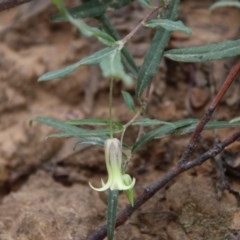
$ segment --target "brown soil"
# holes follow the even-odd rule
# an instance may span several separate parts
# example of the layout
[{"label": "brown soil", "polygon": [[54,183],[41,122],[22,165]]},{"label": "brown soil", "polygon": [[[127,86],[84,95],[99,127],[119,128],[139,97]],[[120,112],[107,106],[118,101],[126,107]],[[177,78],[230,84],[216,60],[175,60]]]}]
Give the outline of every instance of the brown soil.
[{"label": "brown soil", "polygon": [[[63,120],[77,118],[106,118],[108,113],[107,82],[97,67],[83,67],[64,80],[45,83],[38,83],[36,78],[45,72],[60,68],[74,62],[91,53],[100,47],[95,41],[79,37],[74,28],[67,24],[53,24],[47,19],[56,10],[46,5],[33,10],[34,14],[26,16],[26,9],[18,8],[1,13],[0,72],[0,189],[1,196],[0,209],[0,240],[77,240],[86,239],[89,234],[95,230],[99,224],[105,221],[106,201],[106,194],[96,192],[89,188],[88,181],[98,185],[100,178],[106,178],[103,152],[96,148],[80,147],[73,151],[75,140],[70,139],[44,140],[52,130],[44,126],[34,123],[30,126],[29,121],[40,115],[47,116]],[[225,161],[227,180],[236,191],[240,191],[239,172],[239,142],[231,146],[219,157],[181,175],[159,192],[130,218],[128,222],[118,228],[115,239],[124,240],[148,239],[155,240],[207,240],[240,239],[240,212],[237,199],[227,191],[220,192],[215,161],[220,160]],[[149,116],[168,121],[174,121],[189,117],[201,117],[213,96],[214,89],[218,89],[235,60],[225,60],[202,64],[180,64],[168,61],[163,62],[155,79],[149,106]],[[180,17],[194,32],[190,38],[178,33],[173,33],[169,48],[182,47],[222,41],[239,37],[240,11],[233,8],[220,9],[211,13],[208,10],[211,0],[197,1],[184,0],[181,4]],[[135,191],[136,196],[142,193],[145,186],[162,176],[175,165],[188,142],[190,136],[165,138],[148,144],[135,157],[129,171],[137,180]],[[239,115],[240,106],[239,81],[236,81],[227,94],[218,109],[215,118],[221,120],[228,120]],[[123,35],[130,31],[145,13],[136,5],[122,10],[119,16],[113,16],[114,22]],[[140,65],[151,38],[152,33],[142,28],[128,45]],[[229,135],[232,130],[220,130],[216,133],[206,132],[203,139],[193,157],[208,149],[217,141]],[[113,115],[118,121],[127,122],[132,115],[125,107],[120,91],[115,90]],[[123,209],[127,203],[125,197],[121,195],[119,209]],[[135,135],[134,131],[129,131],[127,141],[131,142]],[[194,72],[194,77],[189,79],[189,72]]]}]

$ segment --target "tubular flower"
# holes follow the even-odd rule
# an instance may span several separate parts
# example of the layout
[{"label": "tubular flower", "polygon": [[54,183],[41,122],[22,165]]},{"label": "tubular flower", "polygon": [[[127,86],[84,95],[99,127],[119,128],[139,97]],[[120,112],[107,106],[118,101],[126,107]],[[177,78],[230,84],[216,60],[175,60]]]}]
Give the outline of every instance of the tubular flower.
[{"label": "tubular flower", "polygon": [[[108,189],[113,190],[125,190],[132,189],[135,184],[135,180],[133,177],[133,179],[127,174],[123,174],[122,171],[122,149],[121,144],[119,140],[115,138],[111,138],[113,139],[107,139],[105,142],[104,151],[105,149],[105,159],[108,175],[108,179],[106,183],[102,180],[101,179],[102,187],[98,188],[93,187],[89,182],[90,187],[97,191],[104,191]],[[128,181],[125,180],[127,177]]]}]

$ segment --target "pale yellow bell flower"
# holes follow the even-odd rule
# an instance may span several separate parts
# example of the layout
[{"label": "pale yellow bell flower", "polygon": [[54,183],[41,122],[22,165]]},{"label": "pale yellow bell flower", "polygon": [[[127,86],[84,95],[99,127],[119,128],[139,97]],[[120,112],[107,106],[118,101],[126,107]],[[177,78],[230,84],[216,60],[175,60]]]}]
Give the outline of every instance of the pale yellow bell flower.
[{"label": "pale yellow bell flower", "polygon": [[91,183],[89,183],[90,187],[97,191],[104,191],[108,189],[113,190],[128,190],[133,188],[135,184],[135,178],[132,179],[129,175],[122,172],[122,149],[120,141],[116,138],[110,138],[112,139],[107,139],[105,142],[104,148],[105,152],[105,159],[108,175],[108,179],[106,183],[102,180],[101,179],[102,187],[98,188],[93,187]]}]

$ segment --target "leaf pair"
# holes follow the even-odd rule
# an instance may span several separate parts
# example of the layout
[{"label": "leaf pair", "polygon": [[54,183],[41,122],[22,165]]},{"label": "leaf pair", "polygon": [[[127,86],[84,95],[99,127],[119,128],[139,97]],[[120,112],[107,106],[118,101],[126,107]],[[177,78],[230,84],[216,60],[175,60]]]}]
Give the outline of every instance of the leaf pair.
[{"label": "leaf pair", "polygon": [[[106,120],[96,119],[89,119],[73,120],[65,122],[62,122],[51,118],[43,117],[38,117],[37,116],[36,121],[42,124],[46,125],[55,129],[59,131],[59,133],[49,135],[48,138],[58,138],[71,137],[78,138],[79,140],[76,145],[82,144],[95,145],[99,146],[103,146],[105,140],[107,139],[111,132],[115,133],[119,133],[122,132],[123,127],[121,123],[115,122],[111,122]],[[85,128],[79,127],[78,126],[78,125],[85,126],[83,125],[94,126],[105,126],[109,127],[105,129],[98,129],[90,130]],[[113,128],[110,128],[110,124],[111,124]]]}]

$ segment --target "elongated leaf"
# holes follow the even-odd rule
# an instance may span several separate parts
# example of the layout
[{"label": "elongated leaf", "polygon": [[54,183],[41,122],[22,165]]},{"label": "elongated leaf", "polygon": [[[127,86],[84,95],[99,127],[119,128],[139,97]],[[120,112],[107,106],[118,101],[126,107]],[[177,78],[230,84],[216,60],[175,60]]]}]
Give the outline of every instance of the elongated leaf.
[{"label": "elongated leaf", "polygon": [[132,97],[128,92],[124,91],[122,91],[122,95],[124,99],[125,103],[128,108],[134,112],[136,111],[136,109],[134,101]]},{"label": "elongated leaf", "polygon": [[[91,0],[89,1],[84,3],[77,7],[72,8],[68,10],[72,17],[77,18],[78,18],[97,17],[103,15],[109,4],[110,3],[104,3],[93,0]],[[59,14],[52,16],[52,21],[56,22],[60,22],[68,20],[67,19],[66,17],[60,14]]]},{"label": "elongated leaf", "polygon": [[172,125],[168,124],[153,130],[152,130],[141,137],[134,145],[132,149],[133,152],[137,151],[138,149],[153,139],[163,137],[169,135],[174,131],[175,131],[179,128],[186,127],[198,122],[198,120],[196,119],[185,119],[187,120],[183,120],[172,123]]},{"label": "elongated leaf", "polygon": [[94,37],[98,39],[99,41],[105,45],[109,46],[113,46],[116,45],[116,42],[113,37],[97,28],[88,26],[88,25],[84,23],[84,21],[70,17],[70,15],[66,15],[68,16],[68,20],[79,30],[82,34],[83,35],[87,37]]},{"label": "elongated leaf", "polygon": [[174,21],[166,19],[153,19],[144,24],[144,26],[151,28],[154,28],[161,27],[169,31],[181,31],[188,35],[191,35],[192,33],[191,29],[185,26],[182,21]]},{"label": "elongated leaf", "polygon": [[[171,135],[182,135],[192,133],[195,129],[199,121],[200,120],[194,119],[187,119],[185,120],[181,120],[177,122],[172,123],[172,125],[165,125],[159,128],[153,130],[147,133],[140,138],[135,144],[132,149],[134,152],[151,140]],[[204,128],[204,130],[211,130],[216,129],[227,128],[240,127],[240,122],[232,122],[232,123],[225,121],[210,121],[212,122],[208,122]]]},{"label": "elongated leaf", "polygon": [[150,0],[138,0],[138,1],[140,4],[141,5],[145,8],[153,8],[153,5]]},{"label": "elongated leaf", "polygon": [[143,119],[136,120],[131,124],[134,126],[145,126],[145,127],[149,126],[164,125],[170,125],[174,126],[174,124],[170,122],[161,121],[156,119],[153,119],[145,118]]},{"label": "elongated leaf", "polygon": [[108,126],[112,125],[114,127],[119,129],[123,129],[123,125],[119,122],[106,120],[100,119],[78,119],[74,120],[70,120],[66,121],[67,124],[74,125],[81,125],[98,126]]},{"label": "elongated leaf", "polygon": [[[225,121],[213,121],[209,122],[205,125],[204,130],[209,130],[218,129],[227,128],[240,127],[240,122],[232,122],[232,123]],[[185,127],[172,131],[171,135],[182,135],[190,133],[194,131],[196,127],[197,123],[195,124],[193,124],[190,126]]]},{"label": "elongated leaf", "polygon": [[104,136],[109,135],[112,130],[114,133],[118,133],[122,131],[118,129],[107,129],[93,130],[89,130],[85,129],[70,125],[60,121],[53,119],[45,117],[37,117],[36,120],[38,122],[44,124],[53,128],[61,132],[58,134],[53,134],[49,136],[52,137],[81,137],[100,136]]},{"label": "elongated leaf", "polygon": [[108,34],[100,30],[100,29],[88,26],[83,20],[72,17],[72,16],[68,11],[61,0],[52,0],[52,1],[57,7],[62,15],[80,31],[84,36],[89,37],[96,37],[99,41],[108,46],[112,46],[115,44],[115,40]]},{"label": "elongated leaf", "polygon": [[51,118],[43,117],[37,117],[36,120],[38,122],[51,127],[55,129],[64,133],[67,133],[73,135],[78,136],[85,132],[85,130],[84,129],[73,126],[70,126],[57,120]]},{"label": "elongated leaf", "polygon": [[[118,9],[125,6],[131,2],[131,0],[122,0],[114,2],[111,0],[106,1],[103,1],[90,0],[83,3],[79,6],[72,8],[68,10],[72,17],[77,18],[95,18],[99,17],[106,12],[106,10],[108,7]],[[58,14],[54,16],[53,15],[52,20],[55,22],[60,22],[68,20],[63,16],[60,14]]]},{"label": "elongated leaf", "polygon": [[129,75],[125,73],[121,60],[121,54],[119,49],[115,48],[110,54],[109,57],[102,59],[101,63],[100,61],[100,66],[103,72],[103,74],[104,76],[109,78],[120,79],[128,86],[132,86],[133,82],[132,78]]},{"label": "elongated leaf", "polygon": [[86,137],[82,138],[78,141],[76,143],[74,147],[74,149],[79,145],[90,145],[95,146],[104,147],[105,140],[109,137],[99,136],[101,137]]},{"label": "elongated leaf", "polygon": [[117,214],[118,196],[119,192],[118,190],[109,190],[108,193],[108,199],[107,216],[107,232],[108,240],[113,240],[115,227],[116,224]]},{"label": "elongated leaf", "polygon": [[[162,29],[158,29],[152,41],[150,48],[147,52],[144,58],[144,62],[139,71],[137,82],[136,90],[136,94],[137,98],[140,98],[144,90],[147,88],[156,72],[163,56],[163,53],[165,48],[168,44],[170,37],[170,33],[168,30]],[[177,14],[178,10],[179,0],[174,0],[176,1],[171,1],[166,12],[165,17],[167,19],[174,20],[177,18]]]},{"label": "elongated leaf", "polygon": [[235,7],[240,8],[240,2],[235,0],[236,1],[227,0],[225,1],[219,1],[211,5],[210,10],[212,11],[216,9],[216,8],[225,7]]},{"label": "elongated leaf", "polygon": [[81,66],[86,65],[92,65],[97,64],[104,58],[108,57],[114,50],[114,48],[106,48],[101,50],[100,50],[89,56],[84,58],[78,62],[69,66],[56,71],[52,71],[44,74],[37,80],[40,81],[47,81],[65,77],[73,72],[78,68]]},{"label": "elongated leaf", "polygon": [[131,0],[121,0],[117,1],[111,1],[111,4],[109,5],[111,8],[118,9],[125,6],[133,1]]},{"label": "elongated leaf", "polygon": [[221,42],[221,43],[205,45],[203,46],[187,48],[178,49],[170,50],[165,52],[165,57],[169,58],[176,61],[185,62],[202,62],[215,60],[232,57],[240,55],[240,39],[238,40]]}]

